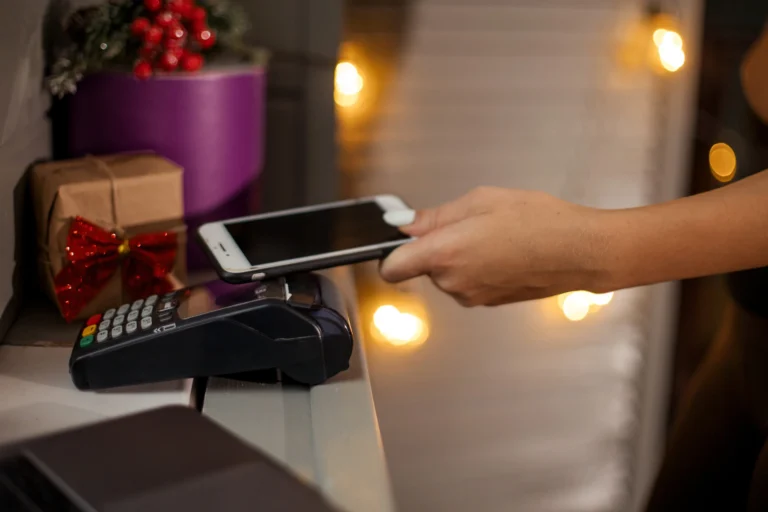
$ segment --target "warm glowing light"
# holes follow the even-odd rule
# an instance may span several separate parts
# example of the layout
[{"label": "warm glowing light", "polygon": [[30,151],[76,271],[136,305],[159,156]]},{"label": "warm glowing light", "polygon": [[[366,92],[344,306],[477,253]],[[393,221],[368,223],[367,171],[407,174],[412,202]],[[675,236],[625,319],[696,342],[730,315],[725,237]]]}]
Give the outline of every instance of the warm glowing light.
[{"label": "warm glowing light", "polygon": [[360,94],[347,95],[336,91],[334,93],[334,99],[337,105],[341,107],[350,107],[354,105],[358,102]]},{"label": "warm glowing light", "polygon": [[603,306],[608,305],[612,300],[614,295],[613,291],[609,293],[601,294],[592,294],[592,304],[599,306]]},{"label": "warm glowing light", "polygon": [[660,46],[663,40],[664,36],[668,31],[665,29],[659,28],[654,31],[653,35],[653,39],[654,43],[657,47]]},{"label": "warm glowing light", "polygon": [[380,336],[384,340],[393,345],[398,346],[420,343],[426,340],[428,333],[426,321],[413,314],[405,312],[401,312],[398,308],[392,305],[383,305],[376,310],[373,316],[373,324]]},{"label": "warm glowing light", "polygon": [[578,291],[561,294],[557,298],[558,304],[566,318],[574,322],[584,320],[593,309],[608,305],[612,301],[614,294],[613,292],[601,294],[595,294],[585,291]]},{"label": "warm glowing light", "polygon": [[582,321],[588,314],[592,304],[590,294],[587,292],[574,292],[569,294],[564,300],[562,309],[565,316],[572,321]]},{"label": "warm glowing light", "polygon": [[364,85],[364,81],[356,66],[350,62],[341,62],[337,64],[335,72],[335,90],[334,95],[336,103],[340,106],[345,107],[354,105],[358,100]]},{"label": "warm glowing light", "polygon": [[717,143],[710,148],[709,157],[709,163],[712,174],[717,180],[724,183],[732,180],[735,175],[737,167],[737,160],[735,152],[727,143]]},{"label": "warm glowing light", "polygon": [[342,62],[337,65],[335,75],[335,81],[336,89],[343,94],[352,95],[359,93],[363,87],[363,79],[355,65],[349,62]]},{"label": "warm glowing light", "polygon": [[680,34],[673,30],[659,28],[654,31],[653,36],[653,41],[657,48],[660,62],[662,67],[668,71],[673,72],[677,71],[684,65],[686,58],[683,48],[683,40]]}]

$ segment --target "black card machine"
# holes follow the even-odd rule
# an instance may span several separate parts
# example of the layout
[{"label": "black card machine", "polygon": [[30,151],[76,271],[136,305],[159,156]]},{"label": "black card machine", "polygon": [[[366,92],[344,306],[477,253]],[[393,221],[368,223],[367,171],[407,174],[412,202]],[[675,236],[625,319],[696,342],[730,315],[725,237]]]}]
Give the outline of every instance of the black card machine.
[{"label": "black card machine", "polygon": [[348,368],[353,346],[353,340],[342,297],[332,282],[323,275],[303,274],[261,283],[234,285],[218,281],[183,289],[161,296],[153,295],[91,317],[81,329],[70,359],[70,373],[75,386],[80,389],[100,389],[196,377],[223,376],[259,370],[277,369],[295,381],[309,385],[318,384]]}]

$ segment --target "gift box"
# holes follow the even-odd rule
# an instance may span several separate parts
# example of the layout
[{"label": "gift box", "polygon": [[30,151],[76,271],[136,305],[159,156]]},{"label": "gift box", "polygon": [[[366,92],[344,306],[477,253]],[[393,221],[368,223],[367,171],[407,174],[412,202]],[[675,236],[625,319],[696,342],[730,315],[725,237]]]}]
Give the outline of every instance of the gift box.
[{"label": "gift box", "polygon": [[160,293],[181,287],[186,279],[186,263],[185,259],[186,229],[184,224],[182,170],[179,166],[155,154],[143,153],[79,158],[70,160],[47,162],[36,165],[31,172],[32,195],[37,227],[39,271],[43,286],[58,306],[64,318],[68,320],[83,319],[151,293]]}]

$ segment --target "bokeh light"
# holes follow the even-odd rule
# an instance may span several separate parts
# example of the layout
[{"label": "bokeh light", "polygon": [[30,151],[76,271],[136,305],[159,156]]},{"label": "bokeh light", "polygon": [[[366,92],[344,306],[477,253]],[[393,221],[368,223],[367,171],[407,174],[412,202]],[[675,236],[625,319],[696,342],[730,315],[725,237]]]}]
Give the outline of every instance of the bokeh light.
[{"label": "bokeh light", "polygon": [[377,338],[394,346],[415,345],[423,343],[428,336],[428,324],[426,319],[420,317],[413,313],[400,311],[395,305],[387,304],[377,308],[373,316],[373,325],[378,334]]},{"label": "bokeh light", "polygon": [[334,96],[336,104],[342,107],[348,107],[357,103],[361,92],[364,86],[364,80],[357,67],[350,62],[345,61],[337,64],[335,71],[335,85]]},{"label": "bokeh light", "polygon": [[681,35],[677,31],[661,28],[654,30],[653,37],[653,41],[657,48],[658,53],[661,66],[666,70],[670,72],[676,72],[684,65],[686,58],[683,48],[683,40]]},{"label": "bokeh light", "polygon": [[735,152],[732,147],[725,143],[716,143],[711,148],[709,154],[709,164],[712,175],[719,181],[725,183],[731,181],[735,176],[737,168],[737,158]]},{"label": "bokeh light", "polygon": [[599,306],[605,306],[609,304],[612,300],[615,292],[611,292],[603,294],[592,294],[592,304]]},{"label": "bokeh light", "polygon": [[570,321],[577,322],[585,319],[593,311],[609,304],[612,300],[614,296],[613,292],[601,294],[596,294],[586,291],[576,291],[560,294],[557,298],[557,302],[565,317]]},{"label": "bokeh light", "polygon": [[592,307],[592,298],[588,292],[573,292],[563,299],[563,313],[567,319],[573,322],[578,322],[585,319],[589,313],[589,308]]}]

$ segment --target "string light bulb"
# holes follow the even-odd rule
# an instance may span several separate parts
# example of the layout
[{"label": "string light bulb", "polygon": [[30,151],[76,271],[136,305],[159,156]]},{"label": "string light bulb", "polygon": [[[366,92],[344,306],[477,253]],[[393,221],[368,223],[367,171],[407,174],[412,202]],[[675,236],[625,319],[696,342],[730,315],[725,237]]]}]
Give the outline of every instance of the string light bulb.
[{"label": "string light bulb", "polygon": [[338,62],[335,71],[335,82],[334,98],[337,105],[344,107],[348,107],[356,104],[363,89],[364,85],[364,80],[357,67],[352,63],[348,61]]},{"label": "string light bulb", "polygon": [[605,306],[609,304],[612,300],[615,292],[608,292],[610,293],[598,294],[592,294],[592,301],[593,305],[600,306]]},{"label": "string light bulb", "polygon": [[684,65],[686,58],[683,48],[683,40],[679,33],[668,29],[659,28],[654,31],[653,39],[657,49],[661,66],[666,70],[670,72],[676,72]]},{"label": "string light bulb", "polygon": [[567,319],[575,322],[583,320],[588,315],[592,304],[590,294],[587,292],[580,291],[568,294],[563,300],[562,310]]},{"label": "string light bulb", "polygon": [[378,307],[373,315],[373,323],[378,339],[394,346],[417,345],[422,344],[428,336],[428,324],[424,319],[413,313],[401,311],[395,306],[391,304],[388,304]]},{"label": "string light bulb", "polygon": [[713,145],[709,152],[709,160],[710,170],[715,179],[723,183],[730,182],[735,176],[737,168],[737,160],[735,152],[730,145],[721,142]]},{"label": "string light bulb", "polygon": [[614,296],[613,292],[602,294],[596,294],[586,291],[576,291],[562,294],[557,297],[557,302],[565,317],[569,320],[575,322],[583,320],[592,312],[610,303]]},{"label": "string light bulb", "polygon": [[363,264],[355,271],[355,281],[361,318],[368,338],[381,346],[403,350],[408,350],[422,346],[428,339],[431,333],[430,316],[421,291],[422,280],[415,280],[395,285],[386,283],[381,279],[376,261],[368,264]]},{"label": "string light bulb", "polygon": [[654,59],[658,67],[667,72],[672,73],[676,72],[682,68],[686,61],[686,57],[683,38],[678,27],[679,23],[677,19],[668,14],[664,14],[658,6],[654,6],[649,12],[650,20],[650,28],[652,36]]}]

